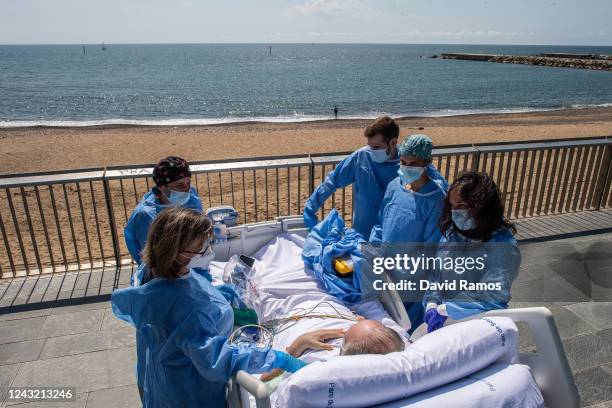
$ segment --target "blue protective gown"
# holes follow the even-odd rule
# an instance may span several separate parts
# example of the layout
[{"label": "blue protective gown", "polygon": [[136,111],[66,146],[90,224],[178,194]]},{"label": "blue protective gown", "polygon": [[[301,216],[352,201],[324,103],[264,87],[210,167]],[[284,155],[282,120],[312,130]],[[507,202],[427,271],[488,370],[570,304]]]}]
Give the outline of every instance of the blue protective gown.
[{"label": "blue protective gown", "polygon": [[231,332],[233,321],[233,313],[230,305],[203,275],[191,272],[184,278],[173,281],[161,278],[154,278],[141,286],[119,289],[112,294],[112,307],[114,315],[134,326],[142,343],[146,362],[144,385],[144,407],[225,407],[225,384],[231,376],[241,369],[250,372],[265,372],[276,367],[275,350],[243,344],[239,346],[227,344],[227,337]]},{"label": "blue protective gown", "polygon": [[[363,258],[360,248],[365,241],[355,230],[346,228],[344,222],[336,209],[333,209],[326,218],[314,227],[309,233],[303,246],[302,257],[305,263],[312,269],[314,276],[327,293],[337,298],[346,304],[353,304],[361,301],[361,286],[360,282],[361,272],[361,266]],[[342,278],[337,276],[333,264],[333,259],[342,257],[350,257],[353,263],[353,273],[351,278]]]},{"label": "blue protective gown", "polygon": [[[440,282],[463,279],[473,283],[478,282],[483,283],[500,284],[501,290],[463,291],[454,291],[430,290],[426,292],[423,301],[423,305],[427,305],[427,303],[446,304],[447,313],[452,319],[457,320],[487,311],[506,308],[511,297],[511,286],[518,273],[521,261],[521,257],[517,241],[509,230],[501,229],[493,233],[491,239],[482,245],[465,237],[456,231],[450,231],[441,238],[441,246],[437,256],[444,258],[449,251],[444,248],[444,243],[468,243],[463,254],[470,257],[486,255],[485,268],[480,271],[474,270],[458,275],[454,270],[436,270],[431,277],[432,282]],[[457,255],[457,249],[452,249],[453,254]]]},{"label": "blue protective gown", "polygon": [[[136,366],[137,374],[137,383],[139,388],[144,390],[146,363],[146,356],[147,344],[144,336],[137,330],[136,335],[137,362]],[[136,287],[141,286],[153,279],[146,264],[141,264],[135,272],[132,278],[132,286]],[[217,290],[211,290],[210,295],[211,301],[217,305],[227,313],[227,303],[224,296]],[[199,274],[210,282],[212,281],[212,277],[207,270],[204,270],[200,268],[195,268],[191,270],[191,274]],[[232,328],[228,321],[229,328],[228,330]],[[231,322],[233,323],[233,314]]]},{"label": "blue protective gown", "polygon": [[446,193],[442,183],[437,180],[431,179],[423,186],[419,192],[408,190],[402,184],[398,176],[388,186],[378,214],[378,224],[372,230],[369,241],[374,244],[383,243],[407,243],[438,242],[441,236],[438,226],[439,221],[444,204]]},{"label": "blue protective gown", "polygon": [[[394,253],[414,250],[412,243],[427,243],[438,242],[441,236],[438,225],[443,208],[448,184],[444,178],[430,164],[427,175],[431,174],[429,181],[417,192],[406,189],[399,177],[390,182],[385,193],[379,213],[379,224],[373,228],[370,237],[370,243],[376,245],[383,245],[383,254],[387,257],[392,257]],[[412,324],[412,330],[416,329],[417,325],[423,318],[424,310],[420,302],[403,302]],[[420,275],[413,275],[409,278],[416,282]]]},{"label": "blue protective gown", "polygon": [[[132,213],[124,229],[124,233],[126,245],[133,259],[139,264],[141,264],[141,252],[145,245],[147,236],[150,226],[159,213],[170,206],[161,204],[151,190],[144,195],[143,199],[141,200]],[[202,211],[202,203],[194,187],[191,187],[191,196],[184,207]]]},{"label": "blue protective gown", "polygon": [[320,209],[325,201],[338,189],[353,184],[353,209],[352,228],[367,239],[373,226],[377,223],[377,214],[387,186],[390,181],[397,177],[397,172],[399,168],[399,156],[395,159],[382,163],[376,163],[369,152],[369,148],[366,146],[355,151],[340,162],[334,170],[330,172],[323,183],[319,185],[307,201],[305,207],[305,213],[308,209],[314,213]]}]

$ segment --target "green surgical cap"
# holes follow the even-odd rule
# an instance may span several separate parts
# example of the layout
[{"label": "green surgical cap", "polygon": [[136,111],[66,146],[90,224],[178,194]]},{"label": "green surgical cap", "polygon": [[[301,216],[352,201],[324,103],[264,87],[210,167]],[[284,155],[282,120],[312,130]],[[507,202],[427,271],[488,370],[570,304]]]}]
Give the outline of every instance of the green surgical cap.
[{"label": "green surgical cap", "polygon": [[430,159],[432,156],[433,141],[427,136],[422,134],[415,134],[410,136],[403,140],[399,147],[400,156],[415,156],[424,159]]}]

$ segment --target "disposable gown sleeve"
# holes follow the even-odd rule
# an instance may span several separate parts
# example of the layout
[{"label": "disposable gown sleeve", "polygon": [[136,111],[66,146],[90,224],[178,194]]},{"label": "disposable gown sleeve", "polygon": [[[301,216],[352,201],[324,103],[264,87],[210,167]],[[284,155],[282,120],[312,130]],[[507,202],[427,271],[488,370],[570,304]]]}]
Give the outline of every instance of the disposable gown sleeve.
[{"label": "disposable gown sleeve", "polygon": [[433,207],[430,213],[425,227],[424,234],[424,242],[429,243],[436,243],[440,241],[442,235],[439,229],[439,222],[442,211],[443,203],[442,197],[439,201],[433,203]]},{"label": "disposable gown sleeve", "polygon": [[324,182],[320,184],[306,202],[305,209],[313,213],[319,210],[327,198],[328,198],[339,188],[345,187],[355,182],[355,170],[357,155],[351,154],[340,162],[334,170],[329,173]]},{"label": "disposable gown sleeve", "polygon": [[141,263],[141,252],[145,245],[148,232],[152,220],[150,216],[144,212],[135,212],[130,218],[124,230],[125,241],[129,252],[133,259],[139,264]]},{"label": "disposable gown sleeve", "polygon": [[389,196],[389,190],[387,190],[384,197],[378,212],[378,224],[373,227],[371,231],[369,239],[369,243],[376,245],[377,244],[381,244],[383,239],[383,219],[385,214],[385,210],[386,206],[390,199]]},{"label": "disposable gown sleeve", "polygon": [[517,245],[508,245],[503,247],[506,253],[498,253],[501,249],[494,251],[488,256],[486,273],[479,281],[480,283],[500,284],[500,290],[465,291],[451,301],[446,302],[446,309],[449,316],[455,320],[462,319],[477,314],[491,310],[502,309],[506,308],[511,298],[511,286],[513,281],[517,275],[521,260],[521,256]]},{"label": "disposable gown sleeve", "polygon": [[233,345],[228,343],[226,336],[215,336],[203,329],[201,320],[192,313],[176,330],[176,341],[179,348],[191,361],[201,375],[207,380],[213,382],[226,382],[233,375],[240,370],[244,370],[250,373],[262,373],[275,368],[276,354],[271,348],[260,348],[250,344],[243,344]]}]

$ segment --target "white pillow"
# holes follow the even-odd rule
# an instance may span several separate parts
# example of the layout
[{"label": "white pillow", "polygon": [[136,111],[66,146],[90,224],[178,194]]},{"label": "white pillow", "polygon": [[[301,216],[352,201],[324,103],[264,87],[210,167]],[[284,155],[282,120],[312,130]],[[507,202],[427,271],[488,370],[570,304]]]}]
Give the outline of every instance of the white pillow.
[{"label": "white pillow", "polygon": [[408,397],[463,378],[494,363],[514,363],[518,361],[517,345],[518,330],[512,319],[505,317],[489,317],[464,322],[445,327],[421,338],[401,352],[379,355],[338,356],[325,362],[312,363],[284,380],[277,389],[275,403],[276,407],[366,407]]},{"label": "white pillow", "polygon": [[500,408],[505,407],[544,408],[544,401],[541,392],[528,366],[519,364],[506,365],[494,364],[465,378],[405,399],[377,406],[377,408],[438,408],[442,407],[465,408]]}]

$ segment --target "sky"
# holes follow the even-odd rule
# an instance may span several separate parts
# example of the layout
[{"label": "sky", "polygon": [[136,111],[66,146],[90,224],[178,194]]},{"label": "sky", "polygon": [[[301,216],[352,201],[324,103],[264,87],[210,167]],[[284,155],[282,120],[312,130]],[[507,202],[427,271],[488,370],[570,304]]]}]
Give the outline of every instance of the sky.
[{"label": "sky", "polygon": [[103,43],[349,43],[484,44],[612,45],[612,0],[284,0],[96,0],[0,0],[0,44],[94,44]]}]

